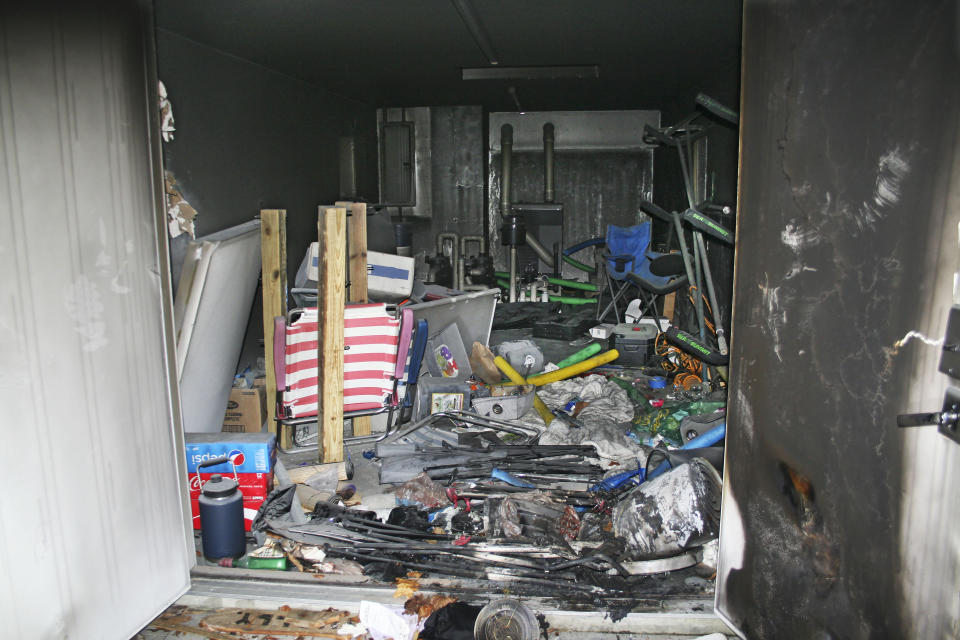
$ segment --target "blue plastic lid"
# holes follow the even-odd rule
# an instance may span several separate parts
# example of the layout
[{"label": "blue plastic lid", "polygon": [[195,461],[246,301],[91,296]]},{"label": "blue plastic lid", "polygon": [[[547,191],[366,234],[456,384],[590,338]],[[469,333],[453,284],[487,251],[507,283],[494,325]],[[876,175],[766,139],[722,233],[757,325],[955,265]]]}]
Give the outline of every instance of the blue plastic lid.
[{"label": "blue plastic lid", "polygon": [[667,381],[665,377],[661,376],[656,376],[649,379],[649,384],[650,388],[655,389],[659,389],[667,387]]}]

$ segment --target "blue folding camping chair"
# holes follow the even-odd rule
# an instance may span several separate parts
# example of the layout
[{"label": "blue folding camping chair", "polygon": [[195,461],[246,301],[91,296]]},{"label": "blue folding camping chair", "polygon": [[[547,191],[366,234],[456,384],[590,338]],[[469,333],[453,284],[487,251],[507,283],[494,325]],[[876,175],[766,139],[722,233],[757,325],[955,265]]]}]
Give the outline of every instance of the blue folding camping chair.
[{"label": "blue folding camping chair", "polygon": [[[656,309],[657,299],[682,287],[687,281],[680,255],[675,253],[665,254],[655,252],[649,249],[652,229],[650,220],[627,228],[608,224],[606,236],[606,251],[603,262],[606,284],[598,299],[597,321],[603,322],[613,311],[617,323],[622,320],[618,302],[630,292],[635,292],[641,300],[641,317],[651,311],[659,324],[659,315]],[[605,293],[610,299],[606,306],[602,305]]]}]

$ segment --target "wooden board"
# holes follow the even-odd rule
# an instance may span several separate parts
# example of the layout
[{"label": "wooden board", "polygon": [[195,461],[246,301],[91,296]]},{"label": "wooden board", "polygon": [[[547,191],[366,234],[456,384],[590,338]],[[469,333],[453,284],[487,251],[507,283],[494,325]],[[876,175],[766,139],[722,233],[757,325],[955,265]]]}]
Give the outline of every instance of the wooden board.
[{"label": "wooden board", "polygon": [[178,634],[194,634],[212,640],[237,640],[236,636],[208,630],[193,626],[159,620],[155,620],[146,628],[150,629],[153,628],[161,630],[175,632]]},{"label": "wooden board", "polygon": [[[323,470],[326,465],[309,465],[286,468],[291,481],[295,484],[304,484],[309,478]],[[338,480],[347,480],[346,466],[344,462],[339,462],[337,467],[338,473]]]},{"label": "wooden board", "polygon": [[352,203],[350,206],[349,243],[350,289],[349,302],[367,302],[368,293],[367,288],[367,234],[366,203]]},{"label": "wooden board", "polygon": [[343,445],[343,383],[344,339],[345,274],[346,208],[320,207],[318,222],[319,259],[320,269],[318,277],[318,402],[318,431],[319,459],[321,463],[339,462],[344,460]]},{"label": "wooden board", "polygon": [[[349,282],[350,282],[348,301],[353,302],[359,302],[364,303],[368,301],[367,280],[367,230],[366,203],[346,203],[350,210],[348,244]],[[371,419],[368,415],[352,418],[353,436],[360,436],[371,435]],[[337,206],[342,206],[338,201]]]},{"label": "wooden board", "polygon": [[674,315],[676,296],[676,291],[674,291],[664,296],[663,301],[663,311],[662,316],[668,319],[672,324]]},{"label": "wooden board", "polygon": [[[286,210],[261,210],[261,236],[262,282],[264,340],[264,354],[266,366],[266,400],[268,420],[268,426],[271,432],[276,433],[278,425],[275,421],[276,411],[277,384],[273,365],[274,355],[274,317],[285,316],[287,311],[286,298],[287,281],[286,270]],[[292,435],[289,430],[284,430],[279,443],[282,448],[292,448]]]},{"label": "wooden board", "polygon": [[349,612],[332,609],[318,611],[284,608],[278,611],[270,611],[245,609],[224,609],[205,617],[201,622],[202,626],[217,632],[314,637],[347,639],[347,635],[337,636],[336,629],[343,624],[357,622],[357,618],[353,617]]}]

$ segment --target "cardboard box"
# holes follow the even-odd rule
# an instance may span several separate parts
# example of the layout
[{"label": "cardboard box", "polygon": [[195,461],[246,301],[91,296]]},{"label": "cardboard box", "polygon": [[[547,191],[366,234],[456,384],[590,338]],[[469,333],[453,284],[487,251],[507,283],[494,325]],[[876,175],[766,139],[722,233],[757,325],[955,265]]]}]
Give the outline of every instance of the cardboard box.
[{"label": "cardboard box", "polygon": [[255,387],[251,389],[232,388],[222,425],[222,432],[242,432],[253,433],[260,432],[266,417],[266,392],[264,387]]},{"label": "cardboard box", "polygon": [[[265,501],[265,496],[252,496],[248,498],[245,494],[243,498],[244,522],[245,531],[250,531],[253,520],[261,505]],[[191,498],[191,510],[193,526],[194,530],[202,530],[199,509],[199,501]]]},{"label": "cardboard box", "polygon": [[[273,488],[273,473],[238,473],[236,479],[239,485],[239,489],[244,496],[258,496],[265,497]],[[201,491],[201,486],[207,482],[214,475],[220,475],[225,478],[234,479],[233,474],[217,474],[200,472],[199,481],[196,472],[189,475],[189,496],[192,501],[199,498]]]},{"label": "cardboard box", "polygon": [[[273,473],[237,473],[238,486],[243,498],[244,518],[245,530],[250,531],[252,521],[264,500],[273,488]],[[189,496],[191,504],[193,527],[196,531],[201,529],[199,514],[199,499],[201,491],[201,484],[207,482],[213,473],[200,473],[199,480],[195,472],[190,475],[189,482]],[[233,478],[233,473],[220,475]]]},{"label": "cardboard box", "polygon": [[367,256],[367,267],[368,271],[367,284],[368,295],[371,300],[382,301],[400,300],[410,296],[413,286],[415,258],[368,251]]},{"label": "cardboard box", "polygon": [[232,461],[203,469],[203,473],[216,473],[232,475],[235,471],[239,473],[266,473],[271,471],[276,457],[276,435],[269,433],[185,433],[187,471],[191,474],[196,472],[198,463],[227,455]]}]

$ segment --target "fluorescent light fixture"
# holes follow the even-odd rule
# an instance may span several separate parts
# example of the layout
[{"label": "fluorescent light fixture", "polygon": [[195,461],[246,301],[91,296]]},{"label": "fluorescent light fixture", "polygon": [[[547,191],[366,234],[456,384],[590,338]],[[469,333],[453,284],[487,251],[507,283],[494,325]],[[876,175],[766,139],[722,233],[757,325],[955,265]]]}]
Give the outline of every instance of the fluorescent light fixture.
[{"label": "fluorescent light fixture", "polygon": [[600,79],[599,65],[580,65],[578,66],[565,66],[491,67],[462,68],[462,80],[543,80],[566,79]]}]

